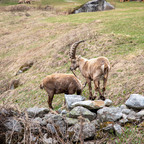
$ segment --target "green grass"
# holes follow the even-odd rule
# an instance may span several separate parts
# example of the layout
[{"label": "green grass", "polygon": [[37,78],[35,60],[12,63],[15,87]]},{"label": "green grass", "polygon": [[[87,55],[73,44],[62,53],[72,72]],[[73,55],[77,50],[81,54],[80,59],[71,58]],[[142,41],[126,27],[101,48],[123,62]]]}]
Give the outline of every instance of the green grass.
[{"label": "green grass", "polygon": [[[84,13],[69,15],[54,15],[47,17],[39,17],[37,22],[41,23],[41,26],[38,25],[31,28],[23,39],[27,39],[27,37],[31,37],[36,33],[42,30],[46,30],[46,33],[50,31],[52,33],[46,37],[40,37],[37,41],[33,41],[28,45],[23,46],[22,44],[20,47],[20,44],[7,52],[0,53],[0,60],[10,57],[14,56],[14,57],[18,56],[19,52],[24,53],[28,51],[31,51],[36,48],[44,48],[46,44],[50,42],[58,39],[64,35],[76,29],[81,28],[82,25],[86,25],[86,28],[93,29],[94,31],[94,35],[102,36],[103,38],[107,37],[109,42],[115,40],[109,45],[105,44],[105,49],[100,51],[107,51],[103,54],[111,60],[113,60],[120,56],[124,57],[130,54],[136,55],[141,50],[143,50],[144,38],[144,29],[143,25],[144,21],[144,3],[132,2],[126,3],[122,3],[116,2],[116,10],[97,12],[88,13]],[[40,77],[38,77],[36,81],[31,81],[31,79],[25,84],[21,87],[17,89],[20,93],[18,94],[25,97],[25,101],[29,100],[29,96],[33,97],[37,96],[40,104],[47,100],[47,93],[43,92],[36,87],[36,89],[30,88],[32,89],[28,91],[23,89],[28,87],[37,86],[39,81],[47,74],[50,74],[54,72],[63,72],[70,73],[69,68],[71,62],[67,61],[67,63],[57,66],[51,66],[48,71],[44,72],[39,72],[38,67],[34,67],[29,71],[26,74],[33,72],[32,74],[36,77],[40,73]],[[5,21],[5,23],[11,30],[17,29],[17,25],[20,24],[19,21],[22,17],[16,16],[13,18],[4,16],[1,22]],[[53,1],[47,0],[50,4],[55,5],[60,7],[64,5],[65,6],[76,6],[72,3],[66,3],[65,1],[59,0]],[[58,52],[59,56],[57,60],[62,61],[64,56],[67,60],[68,56],[64,53],[70,48],[67,46],[62,49]],[[42,58],[36,57],[33,59],[41,59],[46,61],[46,62],[52,59],[53,49],[47,54],[40,57]],[[96,57],[98,56],[94,54],[93,49],[85,49],[87,58]],[[114,94],[115,99],[121,95],[121,94],[125,94],[128,90],[124,90],[120,93]],[[87,87],[82,94],[88,99],[89,92]],[[30,21],[38,18],[33,15],[26,19]],[[102,44],[108,41],[102,39],[96,44]],[[13,20],[17,21],[15,25],[7,25]],[[91,39],[90,46],[95,45],[95,39]],[[61,99],[61,95],[56,95],[54,100]],[[8,44],[11,45],[17,41],[19,41],[19,36],[16,41],[12,41]],[[120,68],[117,72],[119,73],[124,72]],[[25,102],[24,106],[27,107],[30,105]],[[80,0],[78,4],[82,4],[84,1]],[[111,89],[116,85],[112,85],[108,88]],[[59,105],[63,105],[61,101]],[[81,32],[79,36],[81,39]],[[40,101],[39,96],[41,96],[41,100]],[[114,80],[117,76],[113,77]],[[14,72],[13,70],[10,74]],[[17,103],[20,101],[18,99]],[[41,42],[43,46],[41,46]],[[48,67],[47,65],[44,67]],[[20,76],[16,77],[19,78]],[[47,105],[46,101],[45,103]]]},{"label": "green grass", "polygon": [[0,3],[0,5],[6,6],[9,5],[14,5],[18,3],[18,0],[1,0]]}]

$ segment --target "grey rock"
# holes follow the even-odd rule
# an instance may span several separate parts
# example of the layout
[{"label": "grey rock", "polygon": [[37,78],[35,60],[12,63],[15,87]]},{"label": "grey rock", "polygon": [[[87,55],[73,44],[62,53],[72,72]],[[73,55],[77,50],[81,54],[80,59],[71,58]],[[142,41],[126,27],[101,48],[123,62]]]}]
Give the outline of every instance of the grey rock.
[{"label": "grey rock", "polygon": [[67,113],[67,111],[66,110],[62,110],[60,114],[62,115],[66,115]]},{"label": "grey rock", "polygon": [[140,111],[136,114],[136,117],[140,118],[144,117],[144,109]]},{"label": "grey rock", "polygon": [[120,120],[119,121],[119,122],[121,125],[125,125],[128,121],[128,119],[122,119]]},{"label": "grey rock", "polygon": [[127,117],[127,119],[131,122],[136,121],[137,117],[136,119],[136,113],[133,111],[131,111]]},{"label": "grey rock", "polygon": [[28,108],[27,111],[28,115],[30,118],[37,117],[42,117],[49,112],[49,109],[48,108],[44,108],[32,107],[33,108]]},{"label": "grey rock", "polygon": [[94,124],[95,127],[98,128],[100,127],[100,121],[97,119],[94,120],[90,122],[93,124]]},{"label": "grey rock", "polygon": [[126,114],[122,114],[122,118],[125,119],[127,119],[127,115]]},{"label": "grey rock", "polygon": [[108,2],[104,1],[104,10],[110,10],[114,9],[114,6],[112,5]]},{"label": "grey rock", "polygon": [[72,106],[71,105],[75,102],[84,101],[85,99],[83,96],[79,95],[66,95],[65,93],[65,98],[66,106],[68,109],[72,109]]},{"label": "grey rock", "polygon": [[137,94],[131,94],[129,98],[125,103],[128,107],[136,109],[144,109],[144,96]]},{"label": "grey rock", "polygon": [[114,127],[113,129],[113,124],[108,124],[107,126],[102,129],[105,131],[109,131],[107,132],[113,131]]},{"label": "grey rock", "polygon": [[47,125],[46,121],[39,117],[35,117],[37,118],[33,119],[33,122],[36,123],[40,124],[42,126],[46,126]]},{"label": "grey rock", "polygon": [[44,144],[57,144],[58,143],[56,139],[52,138],[51,137],[47,138],[47,134],[45,134],[43,138],[43,140]]},{"label": "grey rock", "polygon": [[21,133],[22,129],[23,129],[19,121],[13,118],[14,117],[10,117],[5,121],[4,125],[7,130]]},{"label": "grey rock", "polygon": [[116,107],[105,107],[97,111],[97,118],[102,122],[111,121],[115,121],[119,120],[122,116],[122,113],[120,108]]},{"label": "grey rock", "polygon": [[66,117],[66,124],[67,122],[68,126],[71,126],[77,123],[78,123],[78,119],[70,118]]},{"label": "grey rock", "polygon": [[[96,129],[93,123],[84,123],[83,126],[82,130],[83,138],[85,139],[89,139],[94,137],[95,135]],[[80,124],[76,124],[73,126],[68,128],[68,134],[70,139],[74,142],[78,142],[79,141],[79,137],[81,126]]]},{"label": "grey rock", "polygon": [[111,106],[112,105],[112,101],[110,99],[106,99],[104,102],[105,104],[105,106]]},{"label": "grey rock", "polygon": [[127,115],[132,111],[130,109],[122,109],[122,113]]},{"label": "grey rock", "polygon": [[47,127],[47,132],[53,135],[56,134],[56,130],[54,126],[53,125],[48,123],[46,127]]},{"label": "grey rock", "polygon": [[121,110],[126,109],[128,109],[128,107],[124,104],[120,106]]},{"label": "grey rock", "polygon": [[43,119],[47,122],[51,124],[57,128],[60,132],[61,134],[65,135],[66,133],[66,129],[67,125],[63,117],[59,115],[51,114],[49,113],[48,115],[47,113]]},{"label": "grey rock", "polygon": [[87,101],[83,101],[75,102],[72,104],[71,105],[72,108],[79,106],[85,107],[86,108],[90,110],[93,110],[103,108],[105,105],[104,101],[100,100],[94,100],[96,101],[89,100],[85,100]]},{"label": "grey rock", "polygon": [[78,106],[74,108],[70,111],[69,116],[71,118],[78,118],[80,116],[84,116],[82,117],[87,118],[91,121],[95,119],[96,118],[96,114],[94,113],[93,113],[87,109],[83,107],[79,106]]},{"label": "grey rock", "polygon": [[115,132],[115,134],[118,136],[122,134],[123,132],[123,131],[122,127],[118,124],[114,124],[114,127],[113,125]]},{"label": "grey rock", "polygon": [[31,122],[31,128],[30,126],[31,130],[31,133],[35,135],[39,135],[41,131],[40,126],[40,124],[39,123],[35,123],[32,119]]},{"label": "grey rock", "polygon": [[106,10],[114,9],[114,7],[109,3],[108,3],[104,0],[93,0],[91,1],[90,1],[80,7],[79,9],[75,10],[74,14],[75,13],[88,12],[92,12]]}]

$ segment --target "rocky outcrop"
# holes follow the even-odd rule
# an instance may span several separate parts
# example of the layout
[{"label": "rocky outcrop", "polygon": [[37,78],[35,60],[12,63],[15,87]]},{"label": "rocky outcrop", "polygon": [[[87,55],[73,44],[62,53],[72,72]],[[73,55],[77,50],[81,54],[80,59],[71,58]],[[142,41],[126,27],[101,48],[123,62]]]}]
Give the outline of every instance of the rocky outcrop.
[{"label": "rocky outcrop", "polygon": [[80,7],[79,9],[75,10],[76,11],[73,13],[77,14],[75,13],[88,12],[93,12],[98,11],[109,10],[114,9],[114,6],[113,6],[109,3],[104,0],[94,0],[90,1]]},{"label": "rocky outcrop", "polygon": [[137,94],[133,94],[131,95],[130,96],[128,100],[127,100],[125,104],[127,104],[125,105],[131,108],[140,109],[144,109],[144,96]]}]

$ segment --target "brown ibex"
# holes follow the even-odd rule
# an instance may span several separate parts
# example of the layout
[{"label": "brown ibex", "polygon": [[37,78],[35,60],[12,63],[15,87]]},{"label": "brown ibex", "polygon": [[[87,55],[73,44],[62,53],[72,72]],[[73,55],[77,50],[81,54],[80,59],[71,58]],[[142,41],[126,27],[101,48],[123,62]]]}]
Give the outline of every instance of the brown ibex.
[{"label": "brown ibex", "polygon": [[[70,70],[76,70],[76,68],[79,68],[81,73],[86,80],[86,82],[85,86],[88,82],[90,97],[89,95],[89,99],[90,99],[94,100],[96,97],[96,92],[99,92],[100,98],[100,99],[105,100],[104,94],[106,89],[106,87],[108,76],[110,69],[110,65],[109,60],[105,57],[101,57],[89,59],[89,60],[80,56],[76,56],[76,49],[79,44],[85,41],[78,41],[71,46],[69,54],[71,59],[71,65]],[[91,83],[91,81],[93,81],[95,86],[95,95],[93,98]],[[101,94],[100,85],[100,79],[104,80],[103,81],[103,87],[102,92]]]},{"label": "brown ibex", "polygon": [[77,95],[80,95],[82,91],[82,85],[80,81],[80,80],[77,79],[74,75],[70,74],[51,74],[53,75],[49,75],[45,78],[44,79],[42,83],[40,84],[40,88],[43,89],[43,87],[48,94],[48,104],[49,108],[52,108],[53,109],[52,105],[52,101],[54,96],[54,94],[58,94],[62,93],[69,94],[74,94],[76,91]]},{"label": "brown ibex", "polygon": [[27,4],[31,4],[31,0],[25,0],[26,5]]},{"label": "brown ibex", "polygon": [[25,4],[31,4],[31,0],[19,0],[18,3],[19,4],[27,3]]}]

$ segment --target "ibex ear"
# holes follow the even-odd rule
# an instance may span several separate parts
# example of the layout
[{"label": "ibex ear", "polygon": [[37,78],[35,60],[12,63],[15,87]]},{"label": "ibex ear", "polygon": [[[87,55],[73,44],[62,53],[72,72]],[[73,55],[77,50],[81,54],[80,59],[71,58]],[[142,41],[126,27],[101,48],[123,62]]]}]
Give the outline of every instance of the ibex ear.
[{"label": "ibex ear", "polygon": [[79,60],[81,57],[81,55],[79,55],[78,58]]}]

